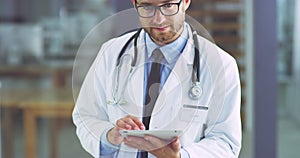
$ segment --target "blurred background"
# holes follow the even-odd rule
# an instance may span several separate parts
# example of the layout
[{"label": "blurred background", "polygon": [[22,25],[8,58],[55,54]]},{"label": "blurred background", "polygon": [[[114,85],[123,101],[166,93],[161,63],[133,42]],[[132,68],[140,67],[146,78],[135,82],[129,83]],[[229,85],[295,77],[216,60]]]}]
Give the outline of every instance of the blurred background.
[{"label": "blurred background", "polygon": [[[1,145],[0,156],[4,158],[69,158],[74,157],[87,158],[92,157],[82,149],[75,133],[75,128],[71,119],[71,114],[74,104],[72,93],[72,70],[77,51],[84,38],[92,28],[104,19],[118,12],[132,7],[130,1],[104,0],[0,0],[0,91],[1,125]],[[264,152],[279,158],[294,157],[299,157],[300,135],[300,46],[300,0],[265,0],[261,2],[257,0],[193,0],[187,14],[200,22],[209,31],[216,43],[230,54],[237,60],[240,72],[242,91],[242,100],[241,111],[243,130],[243,146],[239,158],[265,157],[258,153]],[[107,40],[107,36],[100,36],[103,40]],[[103,28],[110,35],[109,29]]]}]

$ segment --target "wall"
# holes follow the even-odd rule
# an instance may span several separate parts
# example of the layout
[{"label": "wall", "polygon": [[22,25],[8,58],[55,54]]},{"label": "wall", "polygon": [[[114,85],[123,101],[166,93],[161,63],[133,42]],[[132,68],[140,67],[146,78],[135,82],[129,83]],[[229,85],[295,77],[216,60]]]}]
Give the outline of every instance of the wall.
[{"label": "wall", "polygon": [[295,79],[298,81],[298,85],[300,85],[300,44],[299,46],[300,38],[300,0],[298,0],[296,1],[295,16],[295,22],[294,43],[294,56],[295,54],[294,61],[294,72],[297,78]]},{"label": "wall", "polygon": [[300,39],[300,0],[296,0],[295,17],[295,22],[294,26],[295,30],[294,35],[294,47],[293,56],[294,54],[293,61],[293,73],[292,77],[288,83],[287,90],[287,99],[286,101],[288,109],[288,113],[300,126],[300,114],[299,116],[300,108],[300,99],[299,95],[300,89],[300,47],[299,43]]},{"label": "wall", "polygon": [[112,6],[114,6],[114,8],[115,12],[116,12],[128,9],[133,7],[131,1],[129,0],[111,0]]},{"label": "wall", "polygon": [[277,16],[276,1],[272,0],[253,0],[254,38],[253,42],[254,46],[254,72],[254,119],[254,158],[276,158],[277,152],[276,153],[277,139],[277,83],[277,43]]},{"label": "wall", "polygon": [[253,130],[253,115],[254,117],[253,110],[254,105],[253,101],[254,97],[253,96],[253,51],[254,53],[253,46],[253,1],[250,1],[246,0],[244,4],[246,6],[243,8],[247,9],[245,11],[245,38],[246,36],[245,40],[245,51],[246,73],[246,84],[247,82],[246,91],[246,95],[247,101],[245,106],[246,108],[246,115],[245,130],[252,132]]},{"label": "wall", "polygon": [[0,18],[2,19],[4,17],[10,18],[14,17],[14,0],[0,0]]},{"label": "wall", "polygon": [[3,20],[16,21],[25,22],[23,21],[30,22],[34,22],[38,21],[40,17],[49,16],[58,16],[59,12],[58,10],[63,1],[59,0],[8,0],[0,0],[1,5],[0,6],[0,18]]}]

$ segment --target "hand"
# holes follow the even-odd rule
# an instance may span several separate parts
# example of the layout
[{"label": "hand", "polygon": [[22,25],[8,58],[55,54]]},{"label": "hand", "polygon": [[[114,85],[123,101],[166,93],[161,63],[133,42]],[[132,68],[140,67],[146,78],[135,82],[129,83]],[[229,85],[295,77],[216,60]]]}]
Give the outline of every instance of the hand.
[{"label": "hand", "polygon": [[144,130],[145,128],[145,127],[141,121],[137,118],[133,116],[127,115],[129,116],[127,116],[116,121],[116,126],[111,129],[107,134],[108,141],[112,144],[115,145],[120,145],[122,143],[123,139],[119,132],[121,130]]},{"label": "hand", "polygon": [[164,157],[173,158],[180,158],[180,145],[178,137],[177,137],[171,141],[166,141],[153,136],[147,135],[144,138],[129,136],[124,139],[124,143],[129,146],[134,148],[142,150],[147,151],[152,154],[158,158],[166,158]]}]

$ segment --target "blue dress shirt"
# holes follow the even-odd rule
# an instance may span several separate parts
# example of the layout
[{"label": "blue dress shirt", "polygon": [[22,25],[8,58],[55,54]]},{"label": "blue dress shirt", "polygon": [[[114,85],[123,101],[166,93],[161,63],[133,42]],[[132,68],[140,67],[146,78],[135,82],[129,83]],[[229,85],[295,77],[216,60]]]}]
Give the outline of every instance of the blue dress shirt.
[{"label": "blue dress shirt", "polygon": [[146,90],[148,78],[150,74],[151,68],[152,63],[154,59],[151,58],[152,54],[152,53],[155,49],[160,47],[160,49],[164,57],[164,59],[162,62],[163,64],[161,68],[160,90],[161,90],[173,68],[176,62],[184,48],[187,42],[188,38],[188,34],[187,29],[184,29],[183,34],[182,32],[181,36],[171,43],[167,45],[161,47],[154,43],[148,34],[146,33],[145,37],[146,47],[146,53],[145,60],[146,66],[145,64],[144,83],[144,102],[146,99]]}]

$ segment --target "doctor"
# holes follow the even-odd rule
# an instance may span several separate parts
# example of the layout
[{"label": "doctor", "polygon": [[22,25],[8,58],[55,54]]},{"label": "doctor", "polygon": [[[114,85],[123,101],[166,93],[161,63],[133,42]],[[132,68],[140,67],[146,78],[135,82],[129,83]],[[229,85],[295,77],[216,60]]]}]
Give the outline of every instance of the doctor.
[{"label": "doctor", "polygon": [[[95,157],[134,158],[198,158],[202,157],[206,158],[215,157],[225,158],[238,157],[241,146],[240,95],[240,84],[238,71],[236,63],[232,57],[215,45],[197,34],[189,24],[185,22],[185,13],[192,0],[132,0],[134,6],[137,11],[143,29],[112,39],[103,44],[82,85],[73,113],[73,121],[77,128],[76,132],[84,149]],[[142,138],[130,136],[123,138],[118,131],[125,130],[154,130],[158,129],[169,130],[182,130],[183,134],[169,141],[148,135]]]}]

